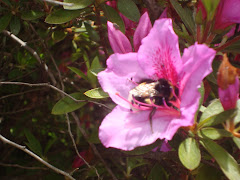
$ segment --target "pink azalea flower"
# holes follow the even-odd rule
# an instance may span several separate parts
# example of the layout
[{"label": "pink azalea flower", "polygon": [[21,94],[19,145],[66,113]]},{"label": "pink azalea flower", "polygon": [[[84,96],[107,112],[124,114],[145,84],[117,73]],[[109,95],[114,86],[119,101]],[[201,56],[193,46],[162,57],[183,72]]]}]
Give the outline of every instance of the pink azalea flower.
[{"label": "pink azalea flower", "polygon": [[[149,34],[142,40],[142,43],[137,53],[130,52],[125,54],[120,54],[116,53],[110,56],[107,62],[107,69],[99,73],[98,78],[103,90],[108,93],[111,98],[117,105],[110,114],[106,116],[99,128],[99,137],[104,146],[118,148],[124,150],[131,150],[139,146],[144,146],[152,143],[159,139],[171,140],[173,136],[180,127],[185,126],[190,126],[194,124],[194,116],[197,110],[199,104],[200,94],[198,90],[204,77],[205,77],[212,71],[211,64],[215,55],[215,51],[202,44],[196,44],[186,49],[181,59],[178,43],[178,37],[173,31],[171,19],[158,19],[155,23]],[[175,101],[166,102],[163,98],[163,103],[159,105],[152,103],[141,103],[135,99],[129,100],[130,93],[143,79],[149,79],[155,82],[159,80],[164,80],[170,84],[174,89],[178,89],[178,93],[174,90],[170,90],[174,97]],[[153,108],[156,111],[153,113]]]},{"label": "pink azalea flower", "polygon": [[[216,12],[215,18],[215,22],[214,29],[223,29],[231,25],[236,23],[240,23],[240,15],[239,11],[240,7],[240,0],[220,0],[220,2],[218,5]],[[207,13],[201,1],[200,0],[198,7],[198,8],[202,10],[203,15],[203,19],[205,19],[207,15]]]},{"label": "pink azalea flower", "polygon": [[[133,51],[132,45],[126,35],[123,34],[119,29],[115,28],[114,24],[110,22],[108,22],[108,36],[110,44],[114,52],[115,53],[119,53],[123,54],[128,53]],[[152,27],[150,19],[147,12],[145,12],[141,17],[139,21],[139,23],[135,31],[133,38],[134,49],[136,52],[141,44],[141,40],[148,35]]]},{"label": "pink azalea flower", "polygon": [[237,68],[236,68],[229,63],[228,59],[226,54],[224,54],[223,61],[220,67],[219,66],[218,77],[218,87],[219,85],[218,91],[219,97],[223,107],[226,110],[233,109],[236,107],[237,101],[239,98],[239,81],[238,77]]},{"label": "pink azalea flower", "polygon": [[215,29],[223,29],[235,23],[240,23],[240,16],[239,12],[240,6],[240,0],[221,0],[218,6],[217,12],[216,14],[215,25]]}]

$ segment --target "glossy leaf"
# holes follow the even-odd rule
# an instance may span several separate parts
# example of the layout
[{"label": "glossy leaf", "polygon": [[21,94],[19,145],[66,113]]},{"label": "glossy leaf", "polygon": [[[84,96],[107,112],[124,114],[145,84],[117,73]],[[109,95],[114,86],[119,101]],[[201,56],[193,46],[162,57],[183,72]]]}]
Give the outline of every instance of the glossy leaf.
[{"label": "glossy leaf", "polygon": [[53,38],[54,42],[58,42],[63,40],[63,38],[64,40],[67,35],[67,32],[61,31],[54,31],[52,34],[52,40]]},{"label": "glossy leaf", "polygon": [[84,93],[85,95],[91,98],[100,99],[109,97],[109,95],[105,92],[101,89],[103,88],[95,88],[90,90],[89,90]]},{"label": "glossy leaf", "polygon": [[240,149],[240,138],[236,137],[233,137],[233,140],[235,144],[236,144],[239,149]]},{"label": "glossy leaf", "polygon": [[140,13],[137,6],[136,5],[132,0],[118,0],[117,6],[120,12],[129,19],[136,22],[138,21],[140,17]]},{"label": "glossy leaf", "polygon": [[[57,115],[59,115],[71,112],[76,110],[84,106],[87,102],[76,102],[68,97],[64,97],[55,104],[52,110],[52,114]],[[69,94],[76,99],[81,100],[87,100],[88,98],[82,93],[80,92],[76,92],[78,93]]]},{"label": "glossy leaf", "polygon": [[69,69],[84,79],[88,81],[88,78],[87,77],[80,69],[73,67],[68,66],[68,70]]},{"label": "glossy leaf", "polygon": [[94,30],[90,24],[86,23],[84,23],[86,29],[88,33],[92,40],[97,42],[100,41],[100,38],[97,32],[97,31]]},{"label": "glossy leaf", "polygon": [[[231,119],[235,117],[237,113],[237,110],[235,109],[230,109],[232,110],[228,110],[220,113],[216,115],[214,115],[206,119],[201,121],[198,125],[198,129],[199,128],[210,126],[214,126],[218,124],[222,123],[229,119]],[[206,111],[205,109],[204,113]]]},{"label": "glossy leaf", "polygon": [[53,12],[46,17],[45,22],[49,24],[62,24],[70,21],[75,18],[79,17],[82,11],[80,10],[71,10],[73,11],[69,10],[60,9],[58,10],[57,10]]},{"label": "glossy leaf", "polygon": [[209,105],[208,106],[202,115],[199,122],[200,122],[210,117],[218,114],[224,111],[224,110],[221,103],[219,99],[218,99],[216,100],[215,100]]},{"label": "glossy leaf", "polygon": [[206,138],[206,137],[210,139],[215,140],[225,137],[232,137],[232,134],[224,129],[217,129],[212,127],[209,127],[201,129],[199,133],[198,134],[200,137],[205,138]]},{"label": "glossy leaf", "polygon": [[93,75],[97,76],[99,72],[103,71],[105,69],[103,68],[94,68],[96,69],[91,69],[90,71]]},{"label": "glossy leaf", "polygon": [[3,16],[0,18],[0,32],[1,32],[6,29],[9,24],[11,20],[12,15],[11,14],[7,14]]},{"label": "glossy leaf", "polygon": [[219,145],[213,141],[209,139],[201,139],[201,143],[204,147],[211,155],[211,156],[215,158],[216,161],[219,165],[224,174],[231,180],[239,180],[240,174],[240,168],[238,164],[234,158],[224,149]]},{"label": "glossy leaf", "polygon": [[204,165],[200,165],[202,166],[198,169],[196,177],[196,180],[220,180],[221,178],[221,172],[217,169],[211,166],[210,166],[203,164]]},{"label": "glossy leaf", "polygon": [[42,147],[40,143],[37,139],[29,130],[25,129],[24,132],[25,135],[28,141],[26,144],[29,148],[29,149],[35,153],[36,154],[40,156],[42,156]]},{"label": "glossy leaf", "polygon": [[193,14],[192,16],[191,11],[188,10],[190,9],[184,8],[186,9],[182,8],[182,6],[175,0],[170,0],[171,3],[173,7],[176,11],[182,20],[188,30],[193,34],[195,31],[195,27],[193,19]]},{"label": "glossy leaf", "polygon": [[200,150],[197,143],[195,139],[191,138],[188,138],[182,142],[179,147],[178,152],[179,158],[182,163],[187,169],[192,170],[198,167],[200,163],[201,157]]},{"label": "glossy leaf", "polygon": [[107,17],[108,21],[111,21],[112,23],[116,23],[119,27],[122,32],[125,33],[125,27],[124,23],[122,19],[118,13],[115,9],[105,4],[102,5],[102,10],[103,10],[106,17]]},{"label": "glossy leaf", "polygon": [[169,179],[167,177],[167,175],[165,171],[162,166],[157,163],[156,163],[151,170],[149,175],[147,179],[148,180],[165,180]]},{"label": "glossy leaf", "polygon": [[64,0],[65,3],[71,3],[74,5],[70,6],[65,6],[64,4],[63,8],[69,10],[73,10],[82,9],[87,7],[93,3],[95,1],[93,0]]},{"label": "glossy leaf", "polygon": [[30,10],[28,11],[22,12],[21,15],[21,19],[25,20],[29,20],[29,21],[37,19],[43,16],[44,16],[45,13],[41,11],[38,11]]},{"label": "glossy leaf", "polygon": [[14,16],[11,21],[10,24],[10,29],[11,33],[15,34],[16,36],[20,31],[21,27],[20,20],[17,16]]}]

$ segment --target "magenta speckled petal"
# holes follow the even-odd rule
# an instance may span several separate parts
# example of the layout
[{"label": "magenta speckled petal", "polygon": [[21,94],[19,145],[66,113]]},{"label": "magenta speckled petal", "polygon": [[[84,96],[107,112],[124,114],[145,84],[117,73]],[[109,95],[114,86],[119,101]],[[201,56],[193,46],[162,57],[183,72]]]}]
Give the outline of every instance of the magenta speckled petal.
[{"label": "magenta speckled petal", "polygon": [[153,27],[147,37],[142,40],[142,44],[138,52],[138,57],[139,63],[145,73],[149,75],[153,79],[164,78],[170,80],[175,86],[178,82],[178,73],[180,72],[182,64],[178,44],[178,37],[174,32],[172,27],[172,23],[171,19],[158,19],[155,23]]},{"label": "magenta speckled petal", "polygon": [[135,53],[128,53],[126,54],[115,54],[111,55],[107,61],[107,70],[103,71],[98,74],[98,79],[104,91],[107,92],[114,102],[124,107],[129,108],[129,104],[118,96],[115,94],[118,93],[122,97],[126,99],[128,98],[129,91],[134,87],[137,86],[132,82],[131,81],[131,77],[134,82],[139,82],[141,79],[148,78],[144,73],[138,64],[137,59],[137,54]]},{"label": "magenta speckled petal", "polygon": [[152,27],[152,25],[149,17],[147,12],[145,12],[141,17],[139,21],[139,23],[134,34],[133,40],[134,46],[134,50],[137,52],[139,48],[139,47],[141,44],[142,39],[147,36],[150,31]]},{"label": "magenta speckled petal", "polygon": [[181,102],[181,107],[186,108],[193,105],[193,104],[198,103],[199,97],[200,99],[200,94],[198,90],[198,88],[200,88],[203,78],[207,76],[208,74],[212,72],[212,68],[211,65],[216,53],[214,50],[206,46],[207,45],[199,44],[195,43],[195,44],[184,50],[184,53],[182,59],[183,63],[183,67],[181,73],[181,82],[180,86]]},{"label": "magenta speckled petal", "polygon": [[110,44],[114,52],[114,53],[118,53],[125,54],[125,53],[132,52],[132,47],[130,42],[126,36],[119,30],[114,27],[113,23],[112,23],[108,21],[107,26],[108,24],[108,36]]},{"label": "magenta speckled petal", "polygon": [[141,111],[133,113],[126,109],[119,106],[117,106],[111,113],[106,116],[99,128],[99,137],[104,146],[108,147],[112,147],[124,150],[132,150],[139,146],[144,146],[150,144],[154,142],[159,138],[163,139],[168,132],[168,128],[169,124],[173,118],[177,118],[177,114],[169,114],[168,112],[160,111],[157,112],[152,121],[153,132],[149,120],[149,115],[150,111]]}]

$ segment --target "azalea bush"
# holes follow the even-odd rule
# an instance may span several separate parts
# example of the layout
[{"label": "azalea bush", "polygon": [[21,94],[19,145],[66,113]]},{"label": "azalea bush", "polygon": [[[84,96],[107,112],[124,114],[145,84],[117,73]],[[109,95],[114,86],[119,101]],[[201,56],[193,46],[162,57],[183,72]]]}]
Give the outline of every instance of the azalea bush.
[{"label": "azalea bush", "polygon": [[0,86],[0,148],[1,152],[0,169],[1,179],[123,179],[146,179],[150,180],[169,179],[195,179],[199,180],[212,179],[223,179],[238,180],[240,176],[240,104],[239,97],[240,35],[239,30],[240,16],[239,12],[240,0],[77,0],[66,0],[62,1],[48,0],[29,1],[25,0],[0,0],[0,43],[1,47]]}]

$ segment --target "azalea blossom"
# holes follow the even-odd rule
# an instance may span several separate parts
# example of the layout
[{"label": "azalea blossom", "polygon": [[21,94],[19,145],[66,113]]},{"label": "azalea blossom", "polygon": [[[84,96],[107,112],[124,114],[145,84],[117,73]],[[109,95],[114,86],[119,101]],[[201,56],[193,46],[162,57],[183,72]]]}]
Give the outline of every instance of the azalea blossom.
[{"label": "azalea blossom", "polygon": [[[114,52],[115,53],[119,53],[124,54],[130,52],[134,51],[133,50],[132,46],[127,36],[122,33],[119,29],[115,28],[114,24],[110,22],[107,23],[108,27],[108,36],[110,44]],[[152,27],[150,19],[147,12],[145,12],[141,17],[139,21],[139,23],[134,33],[133,40],[134,50],[137,51],[138,51],[139,47],[141,44],[141,40],[148,35]]]},{"label": "azalea blossom", "polygon": [[[144,146],[152,143],[159,139],[171,140],[173,136],[180,127],[185,126],[190,126],[194,124],[194,117],[199,105],[200,94],[198,90],[204,77],[205,77],[212,71],[211,64],[215,55],[215,51],[202,44],[195,44],[184,50],[183,56],[181,58],[178,42],[178,36],[174,33],[171,19],[167,19],[163,18],[156,21],[153,27],[145,38],[142,39],[141,44],[137,53],[131,52],[123,54],[116,53],[110,56],[107,61],[107,66],[106,70],[99,73],[98,78],[103,90],[108,93],[111,98],[117,105],[104,119],[99,129],[99,137],[104,146],[118,148],[124,150],[131,150],[139,146]],[[169,83],[173,90],[170,90],[173,97],[171,101],[167,101],[163,98],[162,104],[154,104],[154,102],[146,103],[142,103],[134,99],[129,99],[130,94],[140,83],[147,79],[156,82],[162,80]]]},{"label": "azalea blossom", "polygon": [[224,54],[223,60],[219,68],[218,75],[218,87],[219,85],[218,91],[219,97],[223,107],[226,110],[233,109],[236,107],[237,101],[239,98],[239,80],[238,75],[237,68],[231,65],[229,62],[226,54]]},{"label": "azalea blossom", "polygon": [[[214,29],[224,29],[227,27],[236,23],[240,23],[240,15],[239,11],[240,7],[240,0],[220,0],[220,1],[216,10],[215,19]],[[207,15],[207,14],[206,10],[201,1],[200,0],[198,7],[199,8],[202,10],[203,15],[203,19],[205,19]]]}]

